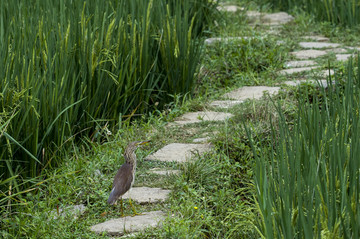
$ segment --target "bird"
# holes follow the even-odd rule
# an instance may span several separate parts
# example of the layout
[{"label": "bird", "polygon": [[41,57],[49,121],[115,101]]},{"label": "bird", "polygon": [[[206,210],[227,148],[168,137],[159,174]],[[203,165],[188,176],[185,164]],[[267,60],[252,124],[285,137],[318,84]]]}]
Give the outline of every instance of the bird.
[{"label": "bird", "polygon": [[[147,140],[145,141],[135,141],[128,144],[124,152],[124,156],[125,162],[119,169],[114,177],[112,189],[109,196],[108,201],[107,199],[108,204],[113,205],[121,198],[121,213],[123,217],[123,204],[122,197],[126,192],[130,190],[135,180],[136,164],[136,156],[135,152],[138,147],[147,143],[151,140]],[[129,197],[129,203],[134,211],[134,215],[137,215],[136,211],[131,202],[131,200]]]}]

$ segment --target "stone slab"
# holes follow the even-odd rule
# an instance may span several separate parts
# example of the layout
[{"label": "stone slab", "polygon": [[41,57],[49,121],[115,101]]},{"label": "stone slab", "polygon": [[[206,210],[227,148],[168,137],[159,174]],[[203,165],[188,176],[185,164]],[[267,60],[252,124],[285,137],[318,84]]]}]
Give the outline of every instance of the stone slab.
[{"label": "stone slab", "polygon": [[249,21],[253,22],[254,21],[260,21],[260,18],[262,14],[260,12],[256,11],[248,11],[247,10],[246,15],[249,20]]},{"label": "stone slab", "polygon": [[159,175],[167,176],[175,174],[179,174],[180,172],[180,170],[166,169],[157,168],[153,168],[148,171],[151,173],[153,173]]},{"label": "stone slab", "polygon": [[265,14],[265,15],[261,17],[261,21],[266,25],[280,25],[288,23],[294,20],[294,17],[285,12],[276,12],[278,13]]},{"label": "stone slab", "polygon": [[50,212],[53,217],[53,219],[57,219],[61,217],[68,217],[66,216],[72,217],[75,219],[76,219],[85,212],[86,208],[86,206],[82,204],[78,204],[80,205],[67,206],[63,208],[59,206],[59,210],[55,209]]},{"label": "stone slab", "polygon": [[100,234],[105,232],[109,235],[116,236],[120,236],[126,233],[130,233],[140,231],[150,227],[156,227],[161,226],[161,222],[165,219],[166,215],[163,211],[153,211],[151,212],[146,212],[140,215],[134,216],[130,216],[114,219],[109,220],[102,223],[97,224],[91,227],[90,230],[96,233]]},{"label": "stone slab", "polygon": [[122,196],[123,199],[130,199],[140,204],[146,204],[163,202],[167,199],[169,194],[172,191],[159,188],[141,187],[132,187],[129,191]]},{"label": "stone slab", "polygon": [[266,91],[267,92],[271,95],[276,94],[280,89],[280,87],[276,87],[258,86],[246,86],[241,88],[240,88],[225,94],[224,97],[227,98],[242,101],[249,99],[260,99],[263,95]]},{"label": "stone slab", "polygon": [[331,76],[335,75],[334,74],[334,72],[331,68],[330,73],[329,70],[324,70],[320,72],[320,76],[325,77],[325,78]]},{"label": "stone slab", "polygon": [[233,116],[232,114],[228,113],[221,112],[207,111],[200,111],[198,112],[190,112],[183,115],[177,118],[174,122],[175,124],[184,125],[192,123],[197,123],[207,121],[224,121],[228,119]]},{"label": "stone slab", "polygon": [[220,11],[231,12],[233,13],[239,11],[243,11],[244,9],[244,8],[234,5],[222,5],[224,6],[219,6],[216,8]]},{"label": "stone slab", "polygon": [[287,75],[296,73],[300,73],[310,71],[315,69],[319,67],[316,66],[312,66],[314,67],[309,67],[293,68],[287,69],[279,71],[279,74],[282,75]]},{"label": "stone slab", "polygon": [[346,61],[353,55],[351,54],[336,54],[336,60],[339,61]]},{"label": "stone slab", "polygon": [[346,47],[346,48],[351,50],[360,51],[360,47]]},{"label": "stone slab", "polygon": [[[205,40],[205,44],[207,45],[211,45],[218,42],[227,43],[236,42],[236,40],[239,44],[240,46],[242,40],[243,41],[247,41],[251,39],[256,39],[255,37],[241,36],[239,37],[218,37],[208,38]],[[278,45],[282,45],[286,44],[286,41],[280,40],[279,40],[275,43]],[[262,37],[259,39],[263,39]]]},{"label": "stone slab", "polygon": [[325,42],[329,41],[329,38],[322,36],[316,35],[314,36],[306,36],[302,37],[303,39],[308,40],[313,40],[319,42]]},{"label": "stone slab", "polygon": [[327,53],[326,51],[316,50],[303,50],[299,51],[293,52],[290,53],[296,57],[296,58],[301,59],[310,59],[320,57],[326,55]]},{"label": "stone slab", "polygon": [[212,148],[210,144],[191,144],[177,143],[174,143],[167,145],[161,149],[145,158],[147,160],[156,160],[168,162],[185,162],[197,153],[202,154],[211,150],[211,148]]},{"label": "stone slab", "polygon": [[340,44],[336,43],[317,42],[301,42],[299,43],[300,47],[305,48],[313,48],[317,49],[328,48],[335,48],[340,46]]},{"label": "stone slab", "polygon": [[206,143],[207,142],[212,138],[208,137],[204,137],[202,138],[197,138],[192,141],[192,142],[197,143]]},{"label": "stone slab", "polygon": [[225,101],[217,100],[219,101],[214,101],[210,103],[210,106],[222,108],[227,109],[232,107],[238,104],[240,104],[244,102],[243,100],[223,100]]},{"label": "stone slab", "polygon": [[217,42],[223,42],[227,43],[233,41],[237,41],[250,39],[248,37],[244,36],[240,37],[219,37],[209,38],[205,40],[205,44],[209,45],[213,44]]},{"label": "stone slab", "polygon": [[285,66],[288,68],[295,68],[300,67],[313,66],[317,64],[315,61],[309,60],[304,60],[302,61],[290,61],[285,63]]},{"label": "stone slab", "polygon": [[[307,83],[315,85],[318,85],[318,82],[314,80],[297,80],[293,81],[287,81],[283,83],[290,86],[297,86],[303,83]],[[325,87],[323,88],[327,88],[328,84],[327,85],[327,80],[320,80],[319,82],[320,86]]]},{"label": "stone slab", "polygon": [[329,53],[346,53],[349,51],[347,49],[341,48],[336,48],[332,49],[327,49],[326,51]]}]

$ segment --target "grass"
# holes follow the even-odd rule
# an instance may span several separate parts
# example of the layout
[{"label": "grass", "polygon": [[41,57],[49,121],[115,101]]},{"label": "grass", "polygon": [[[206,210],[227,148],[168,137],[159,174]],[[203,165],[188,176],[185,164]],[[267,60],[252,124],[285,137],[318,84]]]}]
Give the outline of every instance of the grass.
[{"label": "grass", "polygon": [[[321,91],[318,87],[305,84],[298,88],[286,86],[274,100],[248,101],[225,111],[235,115],[230,120],[222,123],[203,122],[181,127],[168,127],[167,123],[185,112],[206,109],[215,110],[207,105],[207,101],[217,99],[226,90],[245,85],[265,84],[273,87],[287,78],[277,76],[276,72],[289,57],[288,52],[295,49],[300,35],[328,33],[326,25],[306,20],[310,17],[302,13],[296,16],[295,24],[286,27],[273,37],[262,37],[270,27],[260,26],[255,31],[247,25],[243,15],[229,14],[223,20],[237,23],[220,29],[214,27],[212,32],[228,36],[255,36],[254,41],[238,41],[206,47],[202,56],[203,71],[211,73],[204,74],[200,71],[193,100],[185,101],[180,94],[172,94],[170,103],[161,108],[151,109],[140,117],[127,121],[125,117],[113,127],[98,123],[98,133],[80,137],[81,145],[70,141],[58,168],[45,168],[40,176],[31,179],[32,187],[27,191],[16,191],[6,183],[0,199],[3,203],[0,222],[0,233],[3,238],[77,238],[110,238],[106,235],[97,235],[89,230],[90,226],[120,216],[120,211],[109,208],[106,202],[114,174],[122,162],[121,155],[128,141],[151,139],[152,143],[139,149],[137,153],[139,160],[135,186],[161,187],[173,190],[167,202],[151,205],[135,205],[138,212],[162,210],[169,214],[161,228],[149,229],[133,237],[137,238],[248,238],[276,238],[280,235],[309,235],[299,229],[309,212],[313,212],[317,227],[313,228],[311,223],[305,224],[306,231],[324,237],[341,236],[341,232],[346,230],[347,236],[356,235],[356,213],[351,209],[357,206],[350,200],[356,200],[357,184],[351,184],[349,180],[357,180],[356,163],[352,167],[339,161],[329,161],[333,152],[341,155],[344,151],[347,158],[354,157],[357,151],[351,147],[356,140],[355,130],[347,115],[353,120],[357,117],[356,109],[357,99],[346,101],[351,91],[357,92],[357,72],[353,79],[354,86],[343,84],[334,93]],[[202,156],[197,156],[197,161],[182,164],[145,161],[145,156],[171,142],[191,142],[194,138],[209,136],[215,150]],[[279,191],[278,185],[282,185],[281,175],[291,178],[292,172],[299,172],[305,180],[313,179],[317,186],[315,200],[305,204],[307,184],[297,183],[295,189],[305,195],[282,196],[288,191]],[[285,147],[297,149],[295,142],[310,146],[299,161],[289,161],[278,160],[277,155],[291,153]],[[80,204],[87,206],[85,212],[77,218],[70,216],[55,218],[58,209]],[[160,168],[180,169],[180,175],[167,177],[149,174],[148,170],[155,167]],[[17,113],[17,105],[15,101],[11,110],[1,120],[0,135]],[[348,68],[342,64],[330,62],[338,71],[337,82],[345,82],[348,76]],[[300,170],[308,165],[322,168],[323,179],[314,176],[311,170]],[[326,156],[319,166],[316,160],[304,161],[307,152],[313,160],[319,152]],[[343,43],[356,45],[353,40],[358,33],[351,33]],[[314,145],[305,140],[320,140],[320,151],[315,151]],[[318,138],[304,137],[316,130],[323,132]],[[323,120],[327,128],[315,127],[318,120]],[[293,207],[275,207],[282,200]],[[327,108],[338,121],[324,115]],[[125,201],[125,214],[131,214],[130,206]],[[274,44],[279,40],[285,40],[287,47]],[[244,55],[258,57],[256,61],[251,58],[242,59]],[[287,162],[294,167],[294,171],[287,170]],[[265,192],[266,186],[265,182],[273,190]],[[290,163],[305,164],[299,168]],[[293,222],[297,225],[283,231]],[[354,65],[353,71],[357,71],[359,65]],[[336,115],[336,111],[349,113]],[[315,210],[312,204],[321,205]],[[324,57],[323,62],[325,68],[327,63]],[[346,186],[348,191],[339,189]],[[292,178],[296,182],[302,178]],[[287,213],[283,218],[280,213]]]},{"label": "grass", "polygon": [[[359,194],[358,184],[359,174],[358,170],[359,166],[356,154],[358,146],[357,135],[359,117],[358,113],[358,72],[353,72],[354,67],[350,61],[348,69],[348,74],[344,85],[335,77],[336,84],[330,87],[327,92],[323,89],[320,95],[309,94],[305,86],[300,94],[296,119],[292,122],[285,119],[282,110],[278,110],[280,121],[272,126],[271,136],[275,147],[261,147],[265,150],[259,155],[254,153],[256,160],[255,182],[257,190],[257,200],[261,213],[260,231],[263,238],[277,238],[281,237],[290,238],[319,238],[323,237],[342,238],[351,238],[359,236],[359,228],[356,221],[359,216],[357,207]],[[255,151],[258,147],[253,147]]]},{"label": "grass", "polygon": [[[173,100],[173,96],[186,96],[192,89],[201,50],[203,32],[207,29],[215,12],[216,2],[202,1],[152,1],[136,0],[126,4],[120,1],[106,1],[103,5],[98,1],[37,1],[29,5],[26,1],[20,0],[0,3],[0,20],[1,24],[0,39],[4,44],[0,51],[0,76],[1,80],[0,89],[1,95],[0,100],[1,114],[10,115],[15,111],[0,139],[0,175],[2,179],[12,178],[11,185],[22,184],[22,178],[28,183],[29,179],[41,176],[44,170],[56,168],[73,142],[77,143],[84,137],[100,140],[100,135],[121,122],[162,107]],[[15,190],[20,193],[21,187],[15,186]]]},{"label": "grass", "polygon": [[197,91],[197,93],[204,96],[216,94],[216,89],[222,89],[236,86],[237,87],[247,85],[263,85],[272,84],[276,80],[275,73],[277,70],[281,69],[288,56],[287,54],[288,50],[286,46],[278,44],[274,38],[254,34],[249,36],[239,36],[245,38],[231,40],[226,44],[219,42],[213,43],[205,49],[205,58],[200,73],[199,85],[202,91]]}]

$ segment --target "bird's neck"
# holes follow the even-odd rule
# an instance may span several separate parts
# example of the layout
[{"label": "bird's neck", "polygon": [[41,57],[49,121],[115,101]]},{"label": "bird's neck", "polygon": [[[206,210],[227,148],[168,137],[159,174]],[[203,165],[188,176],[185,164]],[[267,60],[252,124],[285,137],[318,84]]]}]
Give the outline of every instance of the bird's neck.
[{"label": "bird's neck", "polygon": [[134,152],[130,153],[125,152],[124,156],[126,164],[127,163],[136,165],[136,156]]}]

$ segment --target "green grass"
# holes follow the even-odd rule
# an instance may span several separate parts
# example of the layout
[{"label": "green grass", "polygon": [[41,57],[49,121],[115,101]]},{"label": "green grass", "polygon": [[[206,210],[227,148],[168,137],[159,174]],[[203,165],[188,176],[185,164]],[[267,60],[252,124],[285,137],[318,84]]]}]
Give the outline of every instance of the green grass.
[{"label": "green grass", "polygon": [[[152,111],[157,108],[161,109],[178,95],[185,96],[192,90],[201,51],[203,33],[214,19],[216,2],[202,1],[189,2],[160,0],[156,1],[137,0],[126,3],[122,1],[72,1],[68,0],[56,1],[34,1],[34,5],[20,0],[0,3],[0,41],[5,44],[0,50],[0,79],[0,106],[2,115],[9,115],[16,112],[0,137],[0,173],[1,179],[14,178],[27,180],[43,174],[42,170],[56,168],[72,142],[78,142],[84,137],[101,140],[99,135],[123,121]],[[19,183],[12,180],[11,185]]]},{"label": "green grass", "polygon": [[[359,216],[358,204],[359,192],[359,166],[357,158],[358,147],[359,99],[359,89],[358,84],[359,74],[350,61],[346,80],[343,84],[335,77],[336,84],[318,94],[309,93],[305,86],[298,96],[298,108],[295,119],[290,122],[284,118],[283,110],[278,110],[280,121],[272,125],[271,136],[275,147],[268,147],[262,144],[262,154],[256,154],[255,180],[258,206],[261,212],[261,220],[259,220],[259,229],[263,238],[322,238],[354,238],[359,236],[359,227],[357,223]],[[259,140],[255,140],[256,146]],[[254,146],[254,150],[259,148]]]}]

